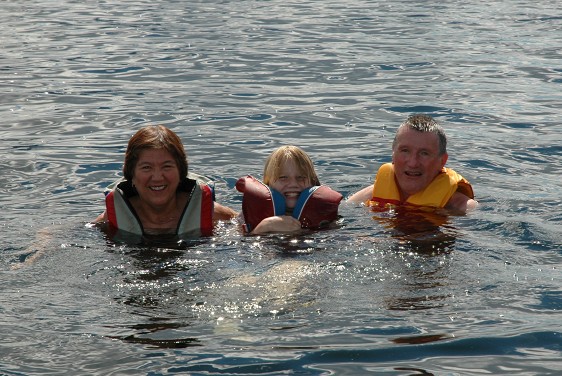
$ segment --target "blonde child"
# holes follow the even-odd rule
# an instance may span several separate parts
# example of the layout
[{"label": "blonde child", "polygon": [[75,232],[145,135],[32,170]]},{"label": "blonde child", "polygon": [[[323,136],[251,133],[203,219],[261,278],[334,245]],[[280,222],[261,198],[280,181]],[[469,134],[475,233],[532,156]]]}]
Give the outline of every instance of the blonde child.
[{"label": "blonde child", "polygon": [[343,195],[325,186],[321,185],[310,157],[299,147],[288,145],[276,149],[267,159],[264,167],[263,182],[249,175],[238,180],[236,188],[243,193],[242,212],[240,217],[245,233],[254,234],[261,234],[275,232],[288,233],[298,231],[302,228],[316,229],[325,227],[338,218],[338,207]]}]

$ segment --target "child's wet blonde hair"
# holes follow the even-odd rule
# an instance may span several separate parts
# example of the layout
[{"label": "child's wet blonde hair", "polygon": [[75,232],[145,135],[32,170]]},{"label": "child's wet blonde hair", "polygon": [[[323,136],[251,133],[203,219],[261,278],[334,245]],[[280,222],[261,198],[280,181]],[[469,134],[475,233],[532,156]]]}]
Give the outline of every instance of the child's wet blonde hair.
[{"label": "child's wet blonde hair", "polygon": [[319,186],[320,182],[314,168],[313,163],[309,156],[299,147],[291,145],[286,145],[274,150],[267,159],[264,166],[263,181],[265,185],[270,185],[279,179],[281,172],[281,166],[287,161],[292,160],[298,169],[300,174],[309,178],[312,186]]}]

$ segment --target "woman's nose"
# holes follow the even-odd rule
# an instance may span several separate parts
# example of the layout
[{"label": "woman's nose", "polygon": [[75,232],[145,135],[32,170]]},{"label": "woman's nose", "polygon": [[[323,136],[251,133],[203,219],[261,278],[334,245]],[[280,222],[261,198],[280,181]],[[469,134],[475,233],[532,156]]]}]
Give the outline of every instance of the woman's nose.
[{"label": "woman's nose", "polygon": [[163,172],[162,170],[157,168],[153,170],[152,178],[154,179],[158,179],[162,177],[163,176]]}]

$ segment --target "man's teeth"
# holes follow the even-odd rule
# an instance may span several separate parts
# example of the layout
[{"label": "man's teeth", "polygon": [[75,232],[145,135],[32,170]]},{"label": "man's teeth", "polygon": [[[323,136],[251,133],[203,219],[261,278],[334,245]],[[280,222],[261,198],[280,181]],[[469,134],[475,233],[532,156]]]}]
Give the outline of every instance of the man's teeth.
[{"label": "man's teeth", "polygon": [[421,173],[419,172],[406,172],[405,171],[406,175],[411,176],[421,176]]},{"label": "man's teeth", "polygon": [[299,195],[299,193],[286,193],[285,195],[286,197],[291,198],[298,197]]},{"label": "man's teeth", "polygon": [[154,191],[159,191],[164,189],[167,187],[164,185],[162,186],[153,186],[149,188]]}]

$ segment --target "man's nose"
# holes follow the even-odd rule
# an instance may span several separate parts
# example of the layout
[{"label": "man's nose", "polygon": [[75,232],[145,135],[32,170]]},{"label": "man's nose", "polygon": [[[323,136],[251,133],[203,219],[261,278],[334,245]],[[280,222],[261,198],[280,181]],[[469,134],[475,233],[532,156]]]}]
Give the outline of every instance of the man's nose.
[{"label": "man's nose", "polygon": [[419,165],[419,158],[417,154],[416,153],[412,153],[409,157],[407,163],[408,166],[415,167]]}]

